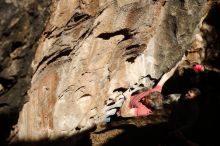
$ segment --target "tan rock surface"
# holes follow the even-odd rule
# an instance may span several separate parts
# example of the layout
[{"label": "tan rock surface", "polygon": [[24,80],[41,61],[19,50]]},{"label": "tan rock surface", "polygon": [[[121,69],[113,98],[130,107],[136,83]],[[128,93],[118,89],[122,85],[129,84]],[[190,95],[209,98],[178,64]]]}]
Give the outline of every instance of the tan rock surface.
[{"label": "tan rock surface", "polygon": [[[30,99],[24,106],[20,114],[18,125],[18,136],[20,140],[37,140],[43,138],[54,138],[65,135],[70,135],[88,128],[93,123],[95,119],[101,116],[101,110],[104,105],[104,101],[116,90],[122,87],[127,88],[136,83],[145,85],[150,87],[155,83],[151,78],[157,79],[166,71],[174,65],[189,47],[193,36],[197,26],[204,13],[205,3],[199,5],[195,2],[188,1],[183,4],[172,1],[167,2],[162,0],[158,1],[119,1],[109,0],[91,1],[87,0],[77,1],[67,1],[61,0],[54,3],[54,9],[46,28],[40,40],[32,65],[34,73],[31,83],[31,88],[28,93]],[[192,15],[196,13],[196,16]]]}]

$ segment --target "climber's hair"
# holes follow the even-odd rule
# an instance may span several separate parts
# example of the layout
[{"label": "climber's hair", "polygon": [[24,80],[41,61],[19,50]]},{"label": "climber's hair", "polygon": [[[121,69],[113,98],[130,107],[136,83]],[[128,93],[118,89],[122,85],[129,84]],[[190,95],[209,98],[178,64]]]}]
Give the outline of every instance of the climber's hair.
[{"label": "climber's hair", "polygon": [[162,109],[163,107],[163,95],[160,93],[162,92],[155,91],[151,92],[148,96],[143,97],[146,98],[152,101],[151,103],[150,103],[152,108],[155,109]]},{"label": "climber's hair", "polygon": [[131,94],[134,95],[135,95],[146,91],[150,89],[146,87],[144,87],[138,90]]},{"label": "climber's hair", "polygon": [[160,93],[162,92],[154,91],[150,93],[146,98],[153,100],[157,99],[158,98],[162,98],[164,96]]}]

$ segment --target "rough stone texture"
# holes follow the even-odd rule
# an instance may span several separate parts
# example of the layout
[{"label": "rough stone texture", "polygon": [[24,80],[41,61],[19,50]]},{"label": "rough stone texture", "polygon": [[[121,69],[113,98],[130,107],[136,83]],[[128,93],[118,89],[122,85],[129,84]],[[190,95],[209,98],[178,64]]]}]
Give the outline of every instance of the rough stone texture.
[{"label": "rough stone texture", "polygon": [[[187,59],[181,68],[187,68],[196,62],[205,64],[208,69],[219,72],[219,24],[214,18],[218,18],[219,6],[217,2],[202,0],[182,0],[178,1],[174,0],[61,0],[48,1],[20,0],[0,0],[0,40],[1,44],[0,51],[0,114],[7,115],[6,122],[0,122],[1,126],[11,120],[8,115],[20,111],[18,122],[9,140],[14,141],[34,141],[71,136],[88,130],[96,119],[102,116],[102,110],[105,100],[116,92],[120,92],[135,84],[142,84],[148,87],[152,87],[164,72],[168,71],[182,56],[186,51]],[[2,135],[5,139],[9,134],[9,130]],[[49,5],[53,8],[50,14]],[[214,4],[210,12],[207,10]],[[51,17],[46,21],[48,15]]]},{"label": "rough stone texture", "polygon": [[32,0],[30,1],[1,0],[0,3],[1,6],[0,11],[1,17],[0,28],[0,41],[1,45],[0,50],[0,82],[1,86],[0,95],[1,95],[0,102],[1,103],[9,104],[16,109],[19,108],[20,104],[24,101],[24,96],[28,88],[28,84],[30,83],[31,73],[30,63],[31,63],[33,57],[33,53],[35,53],[36,46],[36,42],[41,34],[44,27],[47,16],[49,11],[48,7],[50,3],[49,1],[45,2],[42,1],[36,2]]},{"label": "rough stone texture", "polygon": [[95,1],[88,0],[74,1],[67,1],[62,0],[54,2],[54,9],[46,28],[40,40],[32,65],[34,72],[31,83],[31,87],[28,93],[30,100],[24,106],[19,118],[18,125],[18,139],[23,140],[38,140],[44,138],[52,139],[60,136],[69,135],[85,130],[93,123],[96,118],[100,117],[104,102],[113,92],[119,91],[136,83],[145,85],[151,87],[159,77],[176,63],[187,49],[189,49],[198,28],[199,22],[205,14],[205,7],[207,3],[203,0],[197,1],[165,1],[161,0],[155,1],[130,1],[126,0],[110,1],[105,0]]},{"label": "rough stone texture", "polygon": [[37,42],[45,26],[45,23],[49,14],[50,1],[19,0],[0,0],[0,65],[0,138],[0,145],[2,144],[1,141],[5,139],[9,134],[8,130],[10,130],[11,126],[17,122],[17,115],[20,109],[21,110],[24,103],[27,99],[27,91],[29,88],[30,83],[32,74],[31,64],[37,46]]}]

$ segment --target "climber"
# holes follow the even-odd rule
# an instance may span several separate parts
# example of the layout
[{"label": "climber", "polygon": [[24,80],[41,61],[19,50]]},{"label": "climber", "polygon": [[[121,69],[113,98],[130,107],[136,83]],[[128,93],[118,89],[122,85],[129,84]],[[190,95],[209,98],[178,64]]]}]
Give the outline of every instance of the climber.
[{"label": "climber", "polygon": [[163,75],[158,83],[155,87],[151,89],[140,93],[136,95],[131,96],[133,92],[134,93],[136,91],[135,88],[130,88],[127,90],[121,95],[120,95],[118,100],[115,104],[111,105],[105,107],[105,112],[106,116],[105,121],[108,122],[110,121],[110,117],[114,115],[119,113],[121,117],[127,117],[142,116],[146,116],[152,114],[153,112],[152,113],[153,110],[162,108],[162,99],[163,97],[161,93],[162,88],[164,84],[174,73],[180,63],[185,60],[185,54],[182,58],[182,60],[177,63],[171,70]]},{"label": "climber", "polygon": [[162,108],[163,102],[162,103],[163,97],[162,93],[161,95],[162,88],[166,81],[172,77],[178,66],[185,58],[185,56],[184,56],[181,61],[180,61],[168,72],[163,75],[160,80],[155,87],[146,91],[133,96],[127,97],[125,93],[126,98],[124,103],[120,111],[120,115],[123,117],[143,116],[146,116],[152,114],[154,110]]},{"label": "climber", "polygon": [[[202,72],[205,72],[205,68],[202,64],[196,63],[194,63],[191,67],[193,68],[187,69],[184,70],[184,74],[183,76],[187,77],[184,79],[184,83],[181,84],[182,86],[185,83],[186,84],[188,85],[184,85],[185,90],[186,88],[185,87],[189,88],[193,86],[196,87],[198,87],[200,83],[201,79]],[[170,94],[166,95],[163,101],[163,104],[167,106],[172,103],[178,101],[180,99],[181,93],[173,93],[175,94]]]},{"label": "climber", "polygon": [[184,145],[185,146],[192,146],[197,145],[196,143],[192,142],[191,138],[193,138],[193,129],[196,123],[199,118],[199,107],[197,101],[196,101],[201,94],[201,91],[197,88],[191,88],[191,89],[186,92],[186,93],[181,95],[180,99],[172,104],[172,112],[170,117],[168,121],[168,125],[167,132],[168,133],[164,134],[163,140],[162,144],[163,143],[170,146],[176,145],[180,146]]}]

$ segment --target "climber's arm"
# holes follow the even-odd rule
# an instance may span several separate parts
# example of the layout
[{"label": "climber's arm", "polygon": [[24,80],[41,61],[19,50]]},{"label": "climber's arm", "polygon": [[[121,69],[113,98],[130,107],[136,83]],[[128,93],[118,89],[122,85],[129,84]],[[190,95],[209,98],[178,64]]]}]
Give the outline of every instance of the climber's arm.
[{"label": "climber's arm", "polygon": [[180,63],[181,63],[186,59],[185,54],[180,61],[168,72],[163,75],[157,85],[161,86],[159,87],[163,87],[163,86],[167,80],[171,78],[175,72]]},{"label": "climber's arm", "polygon": [[120,113],[121,117],[133,117],[137,114],[136,113],[134,108],[130,108],[130,97],[128,98],[126,98],[120,110]]}]

